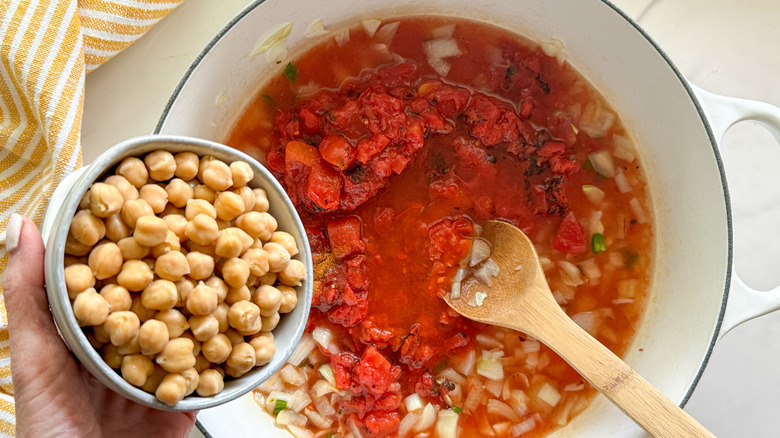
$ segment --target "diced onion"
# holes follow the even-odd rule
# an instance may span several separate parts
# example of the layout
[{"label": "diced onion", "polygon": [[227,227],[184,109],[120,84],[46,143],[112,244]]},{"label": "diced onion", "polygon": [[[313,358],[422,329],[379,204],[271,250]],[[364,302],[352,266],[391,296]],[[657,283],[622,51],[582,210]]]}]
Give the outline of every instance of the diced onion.
[{"label": "diced onion", "polygon": [[328,328],[324,327],[316,327],[311,334],[312,338],[324,349],[327,350],[329,345],[333,342],[333,337],[332,333]]},{"label": "diced onion", "polygon": [[421,432],[426,430],[430,428],[434,423],[436,419],[436,411],[434,407],[431,403],[427,403],[423,409],[418,421],[414,426],[413,429],[414,432]]},{"label": "diced onion", "polygon": [[498,381],[504,379],[504,373],[503,366],[498,359],[504,354],[502,353],[495,353],[483,350],[482,355],[476,360],[476,373],[490,380]]},{"label": "diced onion", "polygon": [[469,263],[469,267],[473,267],[485,260],[489,257],[491,249],[489,244],[486,240],[482,239],[474,239],[472,243],[471,252]]},{"label": "diced onion", "polygon": [[503,344],[496,339],[483,333],[480,333],[476,335],[475,339],[478,345],[489,349],[498,348],[502,348]]},{"label": "diced onion", "polygon": [[382,22],[382,19],[369,18],[362,21],[363,28],[369,38],[373,37],[379,28]]},{"label": "diced onion", "polygon": [[579,263],[579,266],[584,274],[589,279],[591,284],[595,284],[594,282],[601,278],[601,272],[599,266],[593,258],[589,258]]},{"label": "diced onion", "polygon": [[336,388],[325,380],[319,380],[311,387],[311,392],[315,397],[319,398],[333,392],[337,392]]},{"label": "diced onion", "polygon": [[280,376],[284,382],[294,386],[298,386],[303,385],[306,381],[306,376],[297,367],[287,364],[279,372]]},{"label": "diced onion", "polygon": [[589,217],[588,224],[588,231],[590,235],[597,234],[604,234],[604,227],[601,219],[603,215],[602,210],[598,210],[591,213]]},{"label": "diced onion", "polygon": [[267,51],[265,53],[266,60],[268,63],[273,65],[280,64],[286,60],[288,53],[286,43],[286,38],[285,40],[280,41],[275,44]]},{"label": "diced onion", "polygon": [[632,198],[629,203],[636,218],[639,223],[643,224],[649,221],[647,215],[639,202],[636,198]]},{"label": "diced onion", "polygon": [[288,401],[287,408],[293,411],[297,412],[301,411],[312,402],[312,400],[307,393],[301,390],[296,390],[292,395]]},{"label": "diced onion", "polygon": [[333,406],[330,402],[326,396],[321,398],[315,398],[314,403],[319,413],[324,416],[331,416],[337,414]]},{"label": "diced onion", "polygon": [[447,368],[439,374],[448,381],[455,383],[459,385],[466,385],[467,383],[466,378],[452,368]]},{"label": "diced onion", "polygon": [[551,38],[550,40],[540,43],[540,47],[547,56],[554,57],[561,63],[565,60],[564,51],[564,43],[559,39],[555,38]]},{"label": "diced onion", "polygon": [[375,35],[375,40],[382,43],[389,45],[393,40],[399,26],[400,22],[396,21],[394,22],[385,24],[379,28]]},{"label": "diced onion", "polygon": [[423,50],[428,58],[443,58],[459,56],[463,53],[459,48],[456,40],[452,38],[439,38],[423,42]]},{"label": "diced onion", "polygon": [[310,431],[296,425],[288,425],[287,428],[290,433],[296,438],[314,438],[314,434]]},{"label": "diced onion", "polygon": [[606,135],[614,122],[616,115],[607,109],[599,102],[591,102],[586,106],[580,119],[579,128],[592,138],[601,138]]},{"label": "diced onion", "polygon": [[633,151],[633,146],[631,141],[626,137],[617,134],[613,136],[613,143],[615,144],[614,155],[616,158],[621,159],[630,163],[634,161],[636,157]]},{"label": "diced onion", "polygon": [[483,265],[490,276],[494,277],[498,277],[500,273],[500,268],[498,264],[496,263],[494,259],[490,258],[488,258]]},{"label": "diced onion", "polygon": [[422,410],[425,406],[425,404],[421,397],[416,393],[412,393],[404,399],[404,403],[407,411],[410,412],[417,412]]},{"label": "diced onion", "polygon": [[448,409],[443,409],[439,411],[435,429],[435,433],[438,438],[456,438],[457,436],[459,415],[452,410]]},{"label": "diced onion", "polygon": [[324,35],[330,32],[324,26],[321,19],[317,19],[310,24],[305,32],[304,36],[307,38],[313,38]]},{"label": "diced onion", "polygon": [[326,418],[319,413],[311,409],[307,408],[304,411],[304,413],[309,420],[315,426],[321,429],[325,429],[329,428],[332,424],[333,420]]},{"label": "diced onion", "polygon": [[459,299],[461,295],[461,281],[453,281],[450,292],[450,299],[455,300],[455,299]]},{"label": "diced onion", "polygon": [[510,428],[510,431],[515,438],[526,433],[534,429],[536,425],[536,423],[533,417],[529,417],[529,418],[520,423],[516,424]]},{"label": "diced onion", "polygon": [[399,438],[402,438],[408,435],[414,425],[416,425],[419,419],[419,415],[414,412],[408,412],[404,417],[399,424],[397,433]]},{"label": "diced onion", "polygon": [[461,354],[450,359],[450,362],[454,369],[463,375],[470,375],[473,371],[474,367],[476,363],[476,351],[473,349],[469,349],[465,354]]},{"label": "diced onion", "polygon": [[561,269],[561,279],[565,285],[570,286],[580,286],[583,282],[580,269],[575,265],[571,263],[563,260],[556,262]]},{"label": "diced onion", "polygon": [[597,313],[590,311],[586,311],[577,313],[571,316],[572,320],[583,329],[588,332],[592,335],[595,336],[597,332],[599,319]]},{"label": "diced onion", "polygon": [[539,390],[536,397],[553,407],[557,405],[561,398],[561,394],[551,385],[549,383],[545,382]]},{"label": "diced onion", "polygon": [[520,421],[520,418],[510,406],[498,400],[490,399],[487,404],[487,413],[503,417],[511,421],[516,422]]},{"label": "diced onion", "polygon": [[335,40],[338,46],[341,47],[345,44],[350,41],[350,33],[348,29],[341,32],[334,37]]},{"label": "diced onion", "polygon": [[443,77],[447,76],[451,66],[448,62],[440,58],[430,58],[430,56],[427,60],[429,64],[439,75]]},{"label": "diced onion", "polygon": [[629,304],[634,302],[634,299],[630,298],[618,298],[620,299],[616,299],[612,300],[612,303],[616,305],[625,304]]},{"label": "diced onion", "polygon": [[607,150],[600,150],[589,154],[588,158],[595,171],[606,177],[615,177],[615,168],[613,159],[611,153]]},{"label": "diced onion", "polygon": [[269,30],[260,38],[260,42],[251,54],[253,56],[263,53],[271,49],[276,44],[285,40],[290,33],[293,26],[293,22],[285,22]]},{"label": "diced onion", "polygon": [[636,279],[626,279],[618,282],[617,286],[618,298],[635,298],[637,291],[639,287],[639,281]]},{"label": "diced onion", "polygon": [[454,32],[455,28],[455,23],[444,25],[433,29],[431,32],[431,38],[436,39],[451,38]]},{"label": "diced onion", "polygon": [[578,383],[574,383],[568,384],[564,387],[564,391],[578,391],[583,390],[585,386],[584,382],[580,382]]},{"label": "diced onion", "polygon": [[602,190],[595,186],[591,185],[583,185],[582,188],[584,194],[589,201],[595,204],[600,204],[604,200],[605,194]]},{"label": "diced onion", "polygon": [[479,307],[483,305],[484,301],[487,296],[487,294],[483,292],[476,292],[472,298],[473,299],[469,300],[468,305],[472,307]]},{"label": "diced onion", "polygon": [[623,172],[620,172],[615,174],[614,180],[618,189],[622,193],[626,193],[631,192],[632,188]]},{"label": "diced onion", "polygon": [[311,334],[304,334],[297,346],[288,360],[288,364],[289,363],[295,366],[300,365],[303,361],[315,347],[315,342]]},{"label": "diced onion", "polygon": [[503,382],[501,381],[489,381],[485,383],[485,389],[491,394],[496,397],[498,397],[501,395],[503,387]]},{"label": "diced onion", "polygon": [[348,420],[347,422],[351,432],[353,434],[353,438],[363,438],[363,435],[357,422],[358,421],[352,421]]},{"label": "diced onion", "polygon": [[324,378],[330,385],[334,386],[336,385],[336,381],[334,373],[330,365],[328,364],[323,364],[318,368],[318,372],[320,376]]},{"label": "diced onion", "polygon": [[529,338],[522,342],[522,348],[525,353],[529,353],[536,352],[540,351],[541,347],[541,343],[537,340],[535,339]]},{"label": "diced onion", "polygon": [[307,417],[301,414],[294,412],[289,409],[283,409],[277,414],[276,421],[278,424],[288,426],[286,425],[290,425],[305,426],[307,423]]}]

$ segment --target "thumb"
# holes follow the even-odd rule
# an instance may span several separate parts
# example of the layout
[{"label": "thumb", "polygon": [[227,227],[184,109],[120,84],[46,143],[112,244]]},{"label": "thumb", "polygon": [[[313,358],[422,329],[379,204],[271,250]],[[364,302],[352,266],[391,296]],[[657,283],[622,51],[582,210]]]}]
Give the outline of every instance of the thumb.
[{"label": "thumb", "polygon": [[[13,213],[9,221],[6,233],[6,248],[10,253],[3,286],[3,293],[7,312],[12,372],[15,384],[23,384],[30,383],[28,379],[41,373],[39,369],[51,360],[60,361],[69,357],[69,352],[58,334],[48,307],[48,302],[44,285],[44,248],[41,236],[31,219]],[[43,354],[47,360],[42,361]]]}]

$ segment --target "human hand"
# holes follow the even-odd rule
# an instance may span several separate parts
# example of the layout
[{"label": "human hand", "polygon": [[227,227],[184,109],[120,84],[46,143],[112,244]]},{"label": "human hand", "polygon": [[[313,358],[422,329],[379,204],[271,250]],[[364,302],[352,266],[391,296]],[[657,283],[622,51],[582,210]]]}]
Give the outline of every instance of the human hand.
[{"label": "human hand", "polygon": [[72,355],[58,334],[50,313],[44,285],[44,248],[40,234],[32,220],[14,214],[9,222],[6,237],[6,246],[9,256],[3,288],[9,326],[11,366],[16,414],[16,437],[148,437],[186,437],[194,425],[196,412],[168,412],[145,407],[129,400],[110,390],[93,377]]}]

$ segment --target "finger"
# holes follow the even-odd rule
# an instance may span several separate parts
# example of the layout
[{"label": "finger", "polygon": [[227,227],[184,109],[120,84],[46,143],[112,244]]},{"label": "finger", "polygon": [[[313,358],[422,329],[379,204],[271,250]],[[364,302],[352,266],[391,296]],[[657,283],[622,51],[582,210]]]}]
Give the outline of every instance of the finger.
[{"label": "finger", "polygon": [[[69,356],[68,351],[57,332],[48,308],[48,302],[44,286],[44,245],[36,226],[29,218],[17,216],[9,221],[9,228],[7,232],[7,238],[11,243],[3,290],[8,319],[8,323],[11,351],[12,374],[15,378],[37,374],[39,365],[53,360],[68,360],[63,356]],[[47,361],[40,362],[41,354],[47,355]]]}]

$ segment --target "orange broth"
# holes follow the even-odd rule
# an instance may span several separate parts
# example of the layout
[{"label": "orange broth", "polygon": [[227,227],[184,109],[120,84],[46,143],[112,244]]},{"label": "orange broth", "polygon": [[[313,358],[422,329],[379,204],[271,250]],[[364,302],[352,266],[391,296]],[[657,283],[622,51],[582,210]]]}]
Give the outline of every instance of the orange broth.
[{"label": "orange broth", "polygon": [[[315,298],[304,344],[310,346],[305,360],[287,366],[255,392],[258,402],[276,416],[283,415],[287,429],[300,436],[414,436],[432,432],[444,411],[457,412],[456,436],[542,436],[563,425],[585,408],[595,391],[547,347],[519,333],[468,321],[450,311],[440,296],[450,292],[453,278],[478,231],[473,225],[488,219],[504,219],[524,229],[536,245],[552,290],[563,309],[617,355],[626,352],[642,314],[652,261],[651,208],[640,164],[625,129],[599,93],[569,65],[531,41],[486,24],[440,17],[414,17],[386,21],[373,36],[355,26],[342,46],[331,35],[290,63],[285,71],[272,78],[242,114],[227,143],[267,163],[291,195],[309,232],[315,263]],[[363,105],[355,117],[367,126],[338,131],[337,113],[351,100]],[[432,61],[423,44],[444,39],[455,41],[460,54]],[[379,98],[403,107],[398,134],[392,128],[393,111],[382,115]],[[277,401],[299,390],[297,412]],[[382,156],[394,167],[372,185],[366,181],[382,171]],[[500,363],[502,376],[479,371],[480,365]],[[450,67],[443,78],[431,65],[444,60]],[[432,411],[438,419],[426,427],[421,420]],[[332,337],[310,341],[316,328]],[[356,202],[349,190],[371,192]],[[483,123],[490,111],[500,111],[502,117]],[[353,282],[348,264],[364,275]],[[449,109],[453,96],[469,97]],[[381,29],[399,22],[394,34]],[[327,136],[339,146],[324,145]],[[445,26],[455,23],[451,36]]]}]

